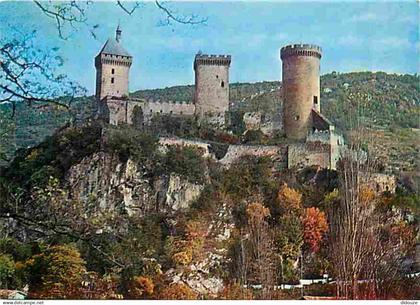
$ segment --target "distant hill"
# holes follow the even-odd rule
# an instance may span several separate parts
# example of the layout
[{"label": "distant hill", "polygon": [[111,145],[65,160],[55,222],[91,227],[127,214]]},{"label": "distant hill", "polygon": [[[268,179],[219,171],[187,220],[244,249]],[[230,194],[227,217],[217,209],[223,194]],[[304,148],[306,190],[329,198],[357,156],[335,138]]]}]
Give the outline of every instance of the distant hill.
[{"label": "distant hill", "polygon": [[[401,167],[409,169],[414,166],[416,155],[419,151],[416,128],[419,128],[420,102],[420,90],[419,85],[420,79],[419,75],[406,75],[366,72],[342,73],[334,72],[321,76],[321,110],[339,129],[344,130],[350,128],[349,114],[355,111],[354,98],[349,98],[350,94],[363,94],[366,98],[359,116],[375,132],[386,134],[384,142],[374,146],[385,150],[390,149],[393,155],[386,158],[392,160],[392,164],[399,164],[398,158],[402,157],[411,161]],[[69,121],[70,116],[65,110],[50,106],[30,107],[23,104],[18,106],[13,122],[15,129],[10,142],[7,146],[7,151],[9,155],[17,148],[34,145]],[[266,81],[255,83],[230,83],[230,97],[232,109],[243,112],[250,111],[272,112],[281,110],[281,100],[279,95],[280,81]],[[159,89],[138,90],[132,93],[133,97],[164,101],[181,101],[192,102],[194,85],[186,85]],[[81,120],[92,115],[96,109],[93,97],[77,100],[72,109]],[[9,111],[7,105],[0,105],[0,109],[5,119]],[[0,132],[4,127],[4,121],[0,126]]]}]

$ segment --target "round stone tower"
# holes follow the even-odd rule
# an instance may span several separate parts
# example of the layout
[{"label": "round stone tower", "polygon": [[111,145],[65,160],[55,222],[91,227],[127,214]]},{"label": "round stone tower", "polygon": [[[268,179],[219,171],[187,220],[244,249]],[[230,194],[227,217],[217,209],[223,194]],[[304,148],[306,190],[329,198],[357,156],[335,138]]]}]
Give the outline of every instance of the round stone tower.
[{"label": "round stone tower", "polygon": [[296,140],[305,140],[312,123],[312,118],[311,113],[313,109],[320,112],[320,67],[321,49],[319,46],[308,44],[294,44],[281,48],[280,55],[282,62],[282,79],[283,101],[283,124],[286,136],[288,138]]}]

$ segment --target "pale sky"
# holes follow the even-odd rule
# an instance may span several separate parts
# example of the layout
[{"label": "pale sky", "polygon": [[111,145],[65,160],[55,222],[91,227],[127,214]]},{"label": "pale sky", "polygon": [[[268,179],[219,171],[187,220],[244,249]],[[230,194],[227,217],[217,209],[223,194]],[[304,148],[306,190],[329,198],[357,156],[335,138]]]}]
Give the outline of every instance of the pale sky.
[{"label": "pale sky", "polygon": [[94,93],[95,75],[93,60],[108,37],[115,35],[115,29],[119,21],[123,30],[122,37],[123,45],[134,57],[130,78],[130,91],[148,88],[160,88],[168,86],[190,84],[194,82],[192,65],[194,56],[200,49],[203,53],[232,55],[230,82],[252,82],[268,80],[280,80],[281,68],[279,49],[287,43],[312,43],[320,45],[323,50],[321,72],[379,71],[415,74],[419,68],[419,3],[415,1],[385,2],[372,1],[368,2],[278,2],[170,2],[169,6],[181,14],[194,14],[207,19],[206,24],[194,25],[161,25],[164,16],[152,2],[148,2],[131,16],[123,13],[114,2],[96,2],[88,9],[88,21],[90,25],[98,24],[96,40],[90,35],[88,26],[78,26],[76,30],[69,31],[70,37],[65,41],[58,37],[54,21],[42,14],[32,1],[26,2],[0,2],[0,33],[4,38],[12,34],[12,28],[16,27],[23,31],[37,30],[39,47],[59,47],[59,53],[64,59],[63,71],[71,78],[87,88],[90,94]]}]

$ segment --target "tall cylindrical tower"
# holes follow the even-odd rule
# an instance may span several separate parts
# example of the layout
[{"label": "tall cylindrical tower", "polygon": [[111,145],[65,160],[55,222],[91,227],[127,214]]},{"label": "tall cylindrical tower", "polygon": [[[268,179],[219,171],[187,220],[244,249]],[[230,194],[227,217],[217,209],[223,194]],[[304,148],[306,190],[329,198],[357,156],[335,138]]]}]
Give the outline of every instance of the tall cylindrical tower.
[{"label": "tall cylindrical tower", "polygon": [[321,49],[319,46],[307,44],[297,44],[285,46],[281,48],[280,55],[282,62],[282,79],[283,101],[283,124],[286,136],[288,138],[296,140],[304,140],[306,137],[311,126],[311,113],[313,108],[320,113],[320,67]]}]

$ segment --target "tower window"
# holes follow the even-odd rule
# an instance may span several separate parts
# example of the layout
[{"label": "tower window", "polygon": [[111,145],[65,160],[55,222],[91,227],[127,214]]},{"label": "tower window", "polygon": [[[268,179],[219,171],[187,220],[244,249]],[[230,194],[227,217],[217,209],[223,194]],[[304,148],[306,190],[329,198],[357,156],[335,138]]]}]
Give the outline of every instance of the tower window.
[{"label": "tower window", "polygon": [[300,118],[299,114],[298,116],[297,114],[294,119],[296,120],[294,121],[298,121]]},{"label": "tower window", "polygon": [[115,74],[115,69],[113,68],[112,67],[111,74]]},{"label": "tower window", "polygon": [[111,81],[112,85],[114,82],[114,78],[112,76]]},{"label": "tower window", "polygon": [[216,76],[217,80],[219,78],[217,74]]},{"label": "tower window", "polygon": [[318,97],[317,96],[313,96],[313,101],[316,106],[318,103]]},{"label": "tower window", "polygon": [[221,87],[224,88],[224,81],[221,82]]}]

